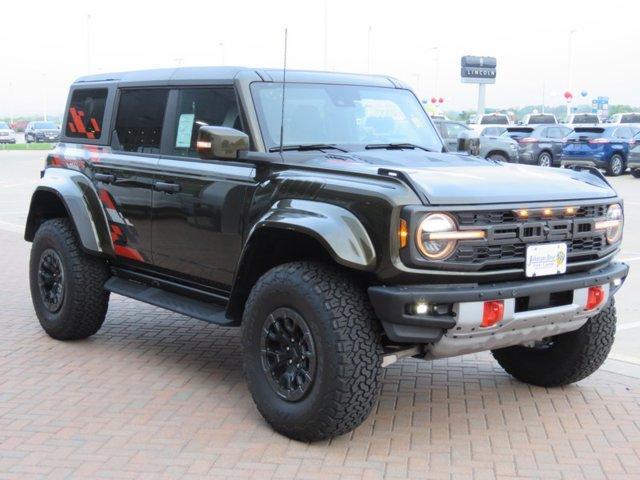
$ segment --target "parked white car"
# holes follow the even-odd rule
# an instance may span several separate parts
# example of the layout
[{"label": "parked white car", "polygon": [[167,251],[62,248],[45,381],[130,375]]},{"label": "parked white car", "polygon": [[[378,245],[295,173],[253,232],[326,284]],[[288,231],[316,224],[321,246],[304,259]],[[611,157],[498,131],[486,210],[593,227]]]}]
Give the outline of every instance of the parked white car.
[{"label": "parked white car", "polygon": [[610,117],[609,118],[606,123],[619,124],[636,124],[640,125],[640,113],[630,112],[625,113],[621,113],[615,114]]},{"label": "parked white car", "polygon": [[492,113],[490,114],[484,114],[476,117],[472,117],[468,123],[468,126],[480,134],[487,126],[507,126],[512,125],[508,115],[500,113]]},{"label": "parked white car", "polygon": [[597,114],[593,113],[575,113],[569,115],[566,123],[569,125],[583,126],[586,125],[597,125],[601,123],[599,118]]},{"label": "parked white car", "polygon": [[0,143],[7,143],[16,144],[16,138],[15,133],[6,122],[0,121]]},{"label": "parked white car", "polygon": [[558,124],[557,119],[554,114],[539,113],[537,114],[528,114],[524,116],[521,122],[517,122],[521,125],[533,125],[554,124]]}]

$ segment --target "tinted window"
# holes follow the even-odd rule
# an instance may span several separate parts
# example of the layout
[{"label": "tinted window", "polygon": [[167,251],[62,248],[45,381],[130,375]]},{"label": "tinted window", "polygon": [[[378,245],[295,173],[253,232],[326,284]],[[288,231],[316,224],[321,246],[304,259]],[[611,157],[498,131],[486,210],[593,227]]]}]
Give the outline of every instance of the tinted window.
[{"label": "tinted window", "polygon": [[115,129],[112,141],[112,147],[116,150],[143,153],[159,153],[163,119],[168,94],[168,90],[126,90],[121,92]]},{"label": "tinted window", "polygon": [[509,124],[508,119],[506,116],[500,115],[491,115],[487,116],[483,116],[481,120],[481,124],[486,125],[507,125]]},{"label": "tinted window", "polygon": [[526,137],[530,136],[533,131],[533,128],[510,128],[501,136],[507,136],[513,139],[517,139]]},{"label": "tinted window", "polygon": [[201,88],[199,89],[184,89],[179,92],[175,135],[173,139],[173,151],[174,155],[191,156],[197,156],[196,144],[198,131],[201,126],[222,126],[241,130],[241,122],[233,88]]},{"label": "tinted window", "polygon": [[567,137],[570,139],[581,139],[579,138],[589,139],[598,138],[606,136],[604,128],[578,128]]},{"label": "tinted window", "polygon": [[564,131],[564,129],[552,127],[546,129],[546,136],[549,138],[556,139],[560,139],[564,137],[565,136]]},{"label": "tinted window", "polygon": [[0,129],[9,129],[9,126],[4,122],[0,122]]},{"label": "tinted window", "polygon": [[626,127],[622,127],[617,129],[614,136],[618,138],[625,139],[631,138],[633,136],[632,133],[631,129],[630,129]]},{"label": "tinted window", "polygon": [[52,122],[34,122],[32,126],[32,128],[40,130],[50,129],[52,130],[56,130],[59,128]]},{"label": "tinted window", "polygon": [[97,139],[101,138],[103,121],[107,95],[107,89],[79,89],[74,91],[69,107],[66,126],[66,136],[76,138]]},{"label": "tinted window", "polygon": [[574,115],[572,123],[577,124],[595,124],[599,123],[599,120],[596,114],[577,114],[575,115]]},{"label": "tinted window", "polygon": [[640,123],[640,114],[623,114],[621,117],[620,123]]},{"label": "tinted window", "polygon": [[555,119],[552,115],[545,115],[539,114],[541,115],[530,115],[529,120],[528,118],[528,123],[533,124],[553,124],[557,123]]}]

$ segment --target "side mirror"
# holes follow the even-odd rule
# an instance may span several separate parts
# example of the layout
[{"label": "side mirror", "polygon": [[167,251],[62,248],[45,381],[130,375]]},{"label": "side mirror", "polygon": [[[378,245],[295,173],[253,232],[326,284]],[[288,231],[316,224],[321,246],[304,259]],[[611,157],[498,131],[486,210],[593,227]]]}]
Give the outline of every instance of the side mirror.
[{"label": "side mirror", "polygon": [[458,146],[457,148],[458,152],[465,152],[471,155],[479,155],[480,151],[480,139],[477,132],[470,130],[466,130],[461,132],[458,136]]},{"label": "side mirror", "polygon": [[217,126],[203,126],[198,130],[197,145],[197,151],[199,156],[203,159],[236,159],[240,151],[249,149],[250,145],[248,134],[232,128]]}]

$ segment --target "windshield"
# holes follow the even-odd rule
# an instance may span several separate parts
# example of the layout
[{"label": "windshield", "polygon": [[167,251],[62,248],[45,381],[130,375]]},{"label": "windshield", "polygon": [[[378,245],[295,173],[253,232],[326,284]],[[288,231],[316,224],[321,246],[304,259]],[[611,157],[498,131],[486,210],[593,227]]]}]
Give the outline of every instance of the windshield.
[{"label": "windshield", "polygon": [[599,123],[599,120],[596,114],[578,114],[573,117],[572,123],[575,124],[595,124]]},{"label": "windshield", "polygon": [[54,123],[50,122],[35,122],[34,124],[34,128],[37,129],[52,129],[57,130],[57,126]]},{"label": "windshield", "polygon": [[620,123],[640,123],[640,114],[623,114],[621,118]]},{"label": "windshield", "polygon": [[508,117],[505,115],[488,115],[482,117],[480,123],[483,125],[509,125]]},{"label": "windshield", "polygon": [[557,123],[555,117],[552,115],[530,115],[529,120],[528,118],[528,123],[533,124],[553,124]]},{"label": "windshield", "polygon": [[[357,148],[373,144],[412,144],[431,150],[442,151],[443,145],[436,131],[416,97],[408,90],[378,87],[318,84],[287,84],[285,96],[284,131],[283,146],[320,144],[351,145]],[[282,111],[282,83],[253,83],[251,89],[264,141],[267,149],[279,146]]]},{"label": "windshield", "polygon": [[9,127],[7,123],[5,122],[1,122],[0,120],[0,129],[9,129]]}]

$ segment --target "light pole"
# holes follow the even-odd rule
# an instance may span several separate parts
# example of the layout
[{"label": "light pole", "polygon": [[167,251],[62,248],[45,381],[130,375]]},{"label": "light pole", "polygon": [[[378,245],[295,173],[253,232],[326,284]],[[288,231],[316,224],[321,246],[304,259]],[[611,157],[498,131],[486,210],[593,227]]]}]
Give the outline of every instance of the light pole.
[{"label": "light pole", "polygon": [[372,27],[370,26],[368,27],[367,40],[367,73],[371,73],[371,43]]},{"label": "light pole", "polygon": [[[576,29],[572,29],[569,31],[568,48],[568,91],[570,92],[572,91],[573,59],[573,36],[576,32]],[[568,99],[567,104],[567,116],[569,116],[571,112],[571,103]]]},{"label": "light pole", "polygon": [[[12,82],[9,82],[8,87],[9,99],[13,99],[12,93],[13,87]],[[13,122],[13,117],[12,108],[9,108],[10,124],[10,128],[12,128],[14,121]]]},{"label": "light pole", "polygon": [[220,49],[220,64],[223,65],[225,64],[225,46],[224,42],[220,42],[219,41],[218,46]]},{"label": "light pole", "polygon": [[432,48],[432,50],[435,54],[435,74],[434,91],[434,95],[438,96],[439,70],[439,61],[440,57],[439,50],[439,46],[436,46]]},{"label": "light pole", "polygon": [[43,84],[42,89],[44,97],[44,109],[43,113],[44,121],[47,121],[48,100],[47,91],[46,73],[42,73],[42,82]]},{"label": "light pole", "polygon": [[90,41],[91,37],[91,15],[89,12],[87,15],[87,20],[86,24],[87,30],[87,37],[86,41],[87,49],[87,73],[89,74],[91,71],[91,45]]},{"label": "light pole", "polygon": [[324,0],[324,43],[323,47],[324,67],[324,71],[328,70],[328,0]]}]

